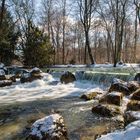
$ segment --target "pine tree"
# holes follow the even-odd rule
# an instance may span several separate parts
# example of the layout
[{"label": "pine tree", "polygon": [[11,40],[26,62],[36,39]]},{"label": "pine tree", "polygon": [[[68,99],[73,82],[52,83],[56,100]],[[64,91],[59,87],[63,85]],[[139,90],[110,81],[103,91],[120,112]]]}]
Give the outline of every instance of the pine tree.
[{"label": "pine tree", "polygon": [[10,12],[5,9],[4,10],[3,20],[2,22],[0,30],[0,62],[2,62],[6,64],[10,64],[13,58],[14,60],[14,58],[18,56],[15,55],[15,50],[18,38],[18,31],[17,31],[14,23],[13,18],[10,13]]},{"label": "pine tree", "polygon": [[24,55],[24,61],[25,65],[32,66],[42,67],[47,64],[51,64],[52,62],[52,55],[54,52],[50,42],[48,36],[43,33],[43,31],[39,30],[39,28],[34,26],[30,21],[28,32],[28,36],[26,41],[24,51],[23,49]]}]

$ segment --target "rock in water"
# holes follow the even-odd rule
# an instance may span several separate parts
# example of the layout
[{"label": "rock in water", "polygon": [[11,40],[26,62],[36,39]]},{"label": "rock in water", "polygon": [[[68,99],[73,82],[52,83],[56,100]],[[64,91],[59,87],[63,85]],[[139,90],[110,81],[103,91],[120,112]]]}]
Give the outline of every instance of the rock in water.
[{"label": "rock in water", "polygon": [[124,82],[116,82],[112,84],[111,85],[109,91],[110,92],[114,91],[121,92],[125,95],[129,95],[131,93],[127,86]]},{"label": "rock in water", "polygon": [[49,116],[47,116],[44,118],[37,120],[32,126],[31,131],[29,135],[28,140],[68,140],[67,135],[67,131],[65,126],[63,117],[61,115],[57,114],[53,114]]},{"label": "rock in water", "polygon": [[110,93],[109,93],[101,98],[99,101],[101,103],[105,103],[112,104],[120,106],[122,102],[123,94],[120,92],[112,92]]},{"label": "rock in water", "polygon": [[30,71],[31,77],[43,78],[42,77],[41,75],[42,71],[40,69],[35,67],[36,68],[34,68]]},{"label": "rock in water", "polygon": [[28,73],[24,73],[22,74],[20,79],[21,83],[30,82],[34,81],[35,80],[41,79],[42,77],[42,71],[38,68],[34,68]]},{"label": "rock in water", "polygon": [[65,73],[61,75],[60,79],[61,83],[66,83],[64,84],[70,83],[76,81],[76,79],[74,75],[73,73],[72,75],[72,73],[68,71],[66,72]]},{"label": "rock in water", "polygon": [[122,113],[119,107],[112,105],[104,104],[100,104],[98,105],[97,105],[92,108],[92,112],[102,116],[105,117],[112,117],[117,115],[121,115]]}]

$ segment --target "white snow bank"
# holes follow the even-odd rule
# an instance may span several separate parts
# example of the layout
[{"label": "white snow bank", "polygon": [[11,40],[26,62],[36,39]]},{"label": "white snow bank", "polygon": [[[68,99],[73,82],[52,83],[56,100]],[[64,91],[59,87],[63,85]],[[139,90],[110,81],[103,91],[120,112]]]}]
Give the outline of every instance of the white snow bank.
[{"label": "white snow bank", "polygon": [[98,140],[139,140],[140,138],[140,120],[138,121],[136,121],[131,123],[127,126],[126,127],[124,131],[119,131],[107,134],[108,135],[104,135],[97,139]]},{"label": "white snow bank", "polygon": [[[58,114],[55,114],[48,116],[44,118],[38,120],[33,124],[30,135],[36,136],[40,138],[41,140],[43,137],[43,133],[44,133],[51,136],[58,135],[59,132],[60,130],[61,132],[60,128],[56,128],[58,127],[57,125],[58,123],[62,125],[63,123],[64,125],[64,122],[63,117]],[[59,130],[59,131],[55,131],[58,130]]]}]

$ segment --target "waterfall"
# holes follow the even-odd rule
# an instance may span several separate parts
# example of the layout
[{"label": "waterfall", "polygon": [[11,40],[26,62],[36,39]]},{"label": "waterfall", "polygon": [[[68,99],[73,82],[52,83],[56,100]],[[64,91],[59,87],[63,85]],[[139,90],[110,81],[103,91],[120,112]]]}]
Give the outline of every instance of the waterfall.
[{"label": "waterfall", "polygon": [[92,84],[99,84],[106,85],[106,86],[110,85],[113,79],[116,78],[120,79],[124,81],[128,81],[133,80],[134,76],[132,74],[128,73],[124,73],[106,72],[90,71],[84,71],[86,72],[82,71],[77,71],[75,74],[75,75],[78,81],[79,80],[87,80],[92,82]]}]

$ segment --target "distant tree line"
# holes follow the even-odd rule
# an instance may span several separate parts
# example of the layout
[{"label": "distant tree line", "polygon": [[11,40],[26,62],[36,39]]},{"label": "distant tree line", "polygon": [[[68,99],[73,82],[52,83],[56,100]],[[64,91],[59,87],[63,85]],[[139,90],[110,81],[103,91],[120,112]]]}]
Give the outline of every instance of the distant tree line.
[{"label": "distant tree line", "polygon": [[126,62],[140,62],[140,35],[139,27],[140,19],[140,0],[42,0],[38,3],[38,7],[36,6],[37,0],[1,0],[0,13],[0,61],[5,63],[10,64],[13,59],[21,60],[23,64],[30,66],[41,66],[55,64],[83,64],[108,63],[112,63],[116,66],[117,62],[121,61]]}]

